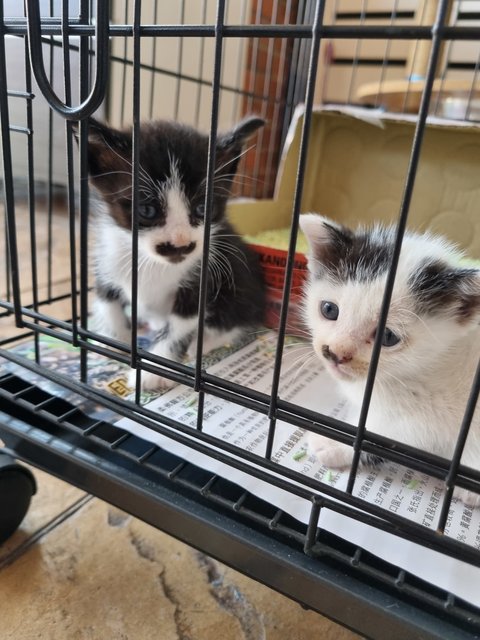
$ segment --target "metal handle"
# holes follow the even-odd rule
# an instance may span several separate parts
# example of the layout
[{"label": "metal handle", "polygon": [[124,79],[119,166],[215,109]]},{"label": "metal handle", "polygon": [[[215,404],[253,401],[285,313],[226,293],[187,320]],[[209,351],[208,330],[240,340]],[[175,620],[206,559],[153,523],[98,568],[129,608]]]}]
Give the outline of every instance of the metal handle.
[{"label": "metal handle", "polygon": [[30,63],[37,83],[42,93],[53,109],[67,119],[80,119],[91,115],[101,104],[105,95],[107,82],[108,63],[109,27],[109,1],[98,0],[96,10],[96,17],[95,34],[97,46],[96,55],[94,84],[89,96],[80,104],[76,107],[68,106],[61,101],[53,90],[46,75],[44,63],[41,36],[41,21],[38,0],[26,0]]}]

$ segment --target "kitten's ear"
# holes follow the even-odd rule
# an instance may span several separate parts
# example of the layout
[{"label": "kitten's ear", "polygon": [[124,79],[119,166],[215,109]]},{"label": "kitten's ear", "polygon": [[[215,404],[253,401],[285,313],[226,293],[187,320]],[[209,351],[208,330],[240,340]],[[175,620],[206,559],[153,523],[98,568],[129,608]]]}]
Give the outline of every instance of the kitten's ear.
[{"label": "kitten's ear", "polygon": [[[91,117],[88,120],[88,142],[87,161],[89,174],[93,184],[101,190],[112,191],[112,183],[123,182],[125,175],[121,172],[129,172],[131,166],[130,162],[131,150],[131,135],[127,132],[112,128]],[[73,123],[74,134],[78,142],[78,123]]]},{"label": "kitten's ear", "polygon": [[250,116],[241,121],[230,131],[224,134],[219,135],[217,139],[217,151],[216,156],[217,172],[220,168],[222,173],[234,174],[236,172],[242,150],[246,141],[260,128],[265,125],[265,120],[256,116]]},{"label": "kitten's ear", "polygon": [[411,290],[415,297],[416,306],[419,311],[426,314],[452,316],[461,324],[476,323],[480,322],[480,269],[470,268],[456,268],[440,261],[436,260],[427,262],[416,271],[415,275],[411,280]]},{"label": "kitten's ear", "polygon": [[240,122],[230,131],[220,136],[217,142],[218,149],[228,148],[234,145],[238,145],[242,146],[248,138],[249,138],[260,128],[265,125],[265,120],[257,116],[249,116]]},{"label": "kitten's ear", "polygon": [[300,215],[299,222],[301,228],[309,244],[311,261],[310,268],[314,265],[328,267],[326,268],[335,267],[352,245],[353,232],[345,227],[334,222],[327,218],[320,215],[310,213]]}]

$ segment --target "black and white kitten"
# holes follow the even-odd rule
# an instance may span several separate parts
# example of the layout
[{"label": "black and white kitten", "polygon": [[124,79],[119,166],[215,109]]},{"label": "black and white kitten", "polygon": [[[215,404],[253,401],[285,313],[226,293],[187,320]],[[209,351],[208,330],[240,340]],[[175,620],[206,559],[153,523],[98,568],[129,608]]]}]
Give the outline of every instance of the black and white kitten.
[{"label": "black and white kitten", "polygon": [[[462,265],[463,254],[442,238],[429,234],[407,232],[404,238],[367,423],[367,429],[395,440],[451,459],[480,354],[480,269]],[[300,217],[300,225],[309,242],[309,281],[306,289],[305,317],[312,336],[314,350],[350,402],[352,411],[347,420],[355,424],[358,419],[389,266],[394,244],[394,229],[379,226],[353,231],[316,214],[306,214]],[[330,467],[349,466],[352,456],[352,448],[312,433],[309,442],[319,460]],[[480,470],[480,406],[474,415],[461,463]],[[467,503],[474,504],[477,496],[466,492],[458,492]]]},{"label": "black and white kitten", "polygon": [[[141,125],[139,146],[138,267],[138,314],[158,333],[150,352],[179,362],[190,351],[194,353],[197,330],[200,275],[203,250],[208,136],[190,127],[167,121],[152,121]],[[96,292],[93,315],[95,329],[100,333],[127,343],[130,339],[129,323],[124,309],[131,301],[132,246],[131,221],[132,191],[132,129],[117,130],[90,118],[88,144],[88,165],[90,181],[99,197],[94,210],[93,228],[95,236],[94,261]],[[226,216],[226,206],[245,142],[265,121],[251,116],[217,138],[204,343],[204,352],[228,343],[262,323],[265,303],[265,288],[262,273],[256,256],[234,230]],[[168,388],[172,382],[145,371],[142,376],[142,389]]]}]

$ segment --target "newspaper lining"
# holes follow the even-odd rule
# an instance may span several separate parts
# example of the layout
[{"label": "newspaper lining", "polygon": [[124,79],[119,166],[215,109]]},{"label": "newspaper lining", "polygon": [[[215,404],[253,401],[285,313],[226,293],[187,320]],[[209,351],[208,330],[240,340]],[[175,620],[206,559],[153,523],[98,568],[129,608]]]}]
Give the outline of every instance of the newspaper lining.
[{"label": "newspaper lining", "polygon": [[[321,512],[319,526],[330,531],[405,570],[480,607],[480,569],[324,508]],[[118,419],[118,415],[101,405],[82,398],[49,380],[3,359],[0,363],[0,374],[12,371],[40,386],[44,390],[75,403],[78,407],[97,419],[112,421],[136,435],[151,441],[201,467],[228,479],[303,522],[307,522],[310,514],[311,502],[197,452],[128,419]],[[440,481],[397,464],[386,463],[383,467],[359,472],[353,494],[367,501],[432,529],[436,528],[444,488]],[[336,387],[315,356],[309,358],[308,346],[287,338],[281,378],[280,397],[300,405],[342,419],[346,412],[346,401],[338,395]],[[277,337],[273,332],[246,344],[213,352],[204,359],[209,372],[266,393],[270,391]],[[268,422],[266,417],[236,404],[206,394],[204,412],[204,430],[222,440],[259,455],[265,452]],[[325,468],[309,455],[303,430],[279,421],[277,425],[272,460],[319,481],[319,492],[323,483],[343,490],[346,486],[348,472]],[[192,427],[193,435],[197,419],[196,394],[186,387],[179,386],[161,395],[142,392],[142,402],[150,401],[149,407]],[[126,383],[126,368],[114,361],[94,353],[89,353],[89,384],[125,398],[134,398]],[[470,509],[454,497],[444,534],[480,550],[480,508]],[[42,366],[73,379],[79,378],[78,349],[54,338],[42,336],[39,345]],[[33,342],[27,342],[12,349],[20,356],[33,360],[35,351]],[[150,336],[139,336],[143,346],[148,349]]]},{"label": "newspaper lining", "polygon": [[[480,607],[480,569],[336,513],[329,509],[322,509],[319,525],[386,560]],[[443,483],[437,479],[394,463],[386,463],[381,468],[358,471],[353,495],[435,530],[442,501]],[[235,482],[255,495],[273,504],[304,523],[308,522],[311,506],[310,502],[285,491],[158,434],[128,419],[121,419],[118,425],[182,457],[186,457],[190,462]],[[300,365],[297,349],[285,350],[279,395],[283,399],[341,419],[346,414],[346,401],[339,394],[335,385],[316,358],[308,358]],[[264,415],[231,402],[205,394],[203,431],[240,448],[262,456],[265,450],[269,419]],[[271,384],[276,336],[272,333],[245,346],[209,368],[208,372],[268,394]],[[272,461],[339,489],[345,489],[349,472],[326,468],[308,453],[304,431],[278,420],[273,449]],[[480,550],[480,508],[471,509],[454,497],[444,534]],[[158,411],[195,429],[197,420],[196,394],[189,389],[179,386],[169,391],[149,404],[149,409]]]}]

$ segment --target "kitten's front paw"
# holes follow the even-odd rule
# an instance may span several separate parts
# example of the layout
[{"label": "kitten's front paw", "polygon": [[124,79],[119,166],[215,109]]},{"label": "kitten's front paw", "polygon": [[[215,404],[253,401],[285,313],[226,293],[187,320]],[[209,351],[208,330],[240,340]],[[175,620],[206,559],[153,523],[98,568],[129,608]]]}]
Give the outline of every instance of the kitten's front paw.
[{"label": "kitten's front paw", "polygon": [[108,303],[103,301],[95,300],[94,307],[92,315],[90,319],[89,328],[100,335],[128,344],[131,344],[131,325],[129,320],[125,315],[122,308],[114,303]]},{"label": "kitten's front paw", "polygon": [[454,492],[454,496],[458,498],[463,502],[465,506],[473,508],[480,507],[480,495],[471,491],[465,490],[467,489],[462,489],[456,488]]},{"label": "kitten's front paw", "polygon": [[341,468],[350,467],[353,455],[353,449],[348,446],[317,434],[310,433],[308,436],[308,445],[309,449],[315,456],[320,463],[330,468]]},{"label": "kitten's front paw", "polygon": [[122,327],[120,326],[114,327],[108,326],[104,324],[102,325],[94,324],[92,327],[92,331],[99,334],[101,336],[124,343],[130,346],[131,340],[131,329],[127,326]]},{"label": "kitten's front paw", "polygon": [[[142,391],[165,391],[174,387],[177,383],[161,376],[148,372],[143,371],[141,377],[141,387]],[[136,386],[136,370],[131,368],[128,378],[128,383],[130,387],[135,388]]]}]

